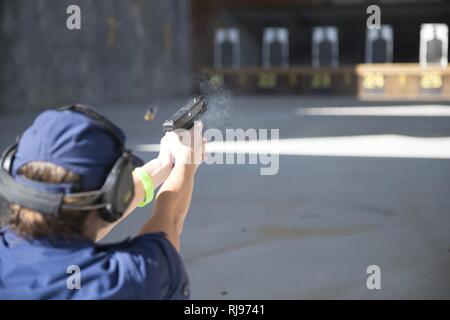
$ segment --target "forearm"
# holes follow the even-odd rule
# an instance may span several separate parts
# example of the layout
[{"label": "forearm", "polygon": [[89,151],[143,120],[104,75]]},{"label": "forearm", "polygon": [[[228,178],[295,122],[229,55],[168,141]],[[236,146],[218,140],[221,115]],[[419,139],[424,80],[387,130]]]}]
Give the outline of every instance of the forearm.
[{"label": "forearm", "polygon": [[[134,188],[134,196],[128,208],[123,215],[119,220],[109,225],[103,229],[99,233],[96,240],[99,241],[109,233],[114,227],[125,219],[131,212],[135,210],[139,203],[145,199],[145,193],[143,185],[140,179],[137,175],[133,174]],[[142,167],[142,168],[148,172],[152,179],[154,186],[155,190],[162,184],[169,175],[172,169],[170,165],[162,163],[159,159],[154,159]]]},{"label": "forearm", "polygon": [[[142,167],[150,176],[152,180],[155,190],[166,180],[170,173],[172,169],[171,165],[162,163],[158,158],[149,162]],[[134,187],[134,192],[135,194],[133,199],[124,215],[125,216],[132,212],[136,208],[139,203],[145,199],[145,193],[143,185],[140,179],[133,173]]]},{"label": "forearm", "polygon": [[185,218],[189,209],[192,197],[194,181],[195,170],[188,166],[180,164],[175,167],[173,172],[161,188],[156,198],[155,204],[154,215],[160,214],[170,216],[170,220],[176,224],[178,234],[181,234]]},{"label": "forearm", "polygon": [[142,234],[152,232],[164,232],[169,240],[179,252],[180,245],[179,239],[190,204],[192,196],[194,181],[195,170],[192,165],[176,164],[168,178],[162,186],[156,197],[154,211],[152,217],[149,219],[140,232]]}]

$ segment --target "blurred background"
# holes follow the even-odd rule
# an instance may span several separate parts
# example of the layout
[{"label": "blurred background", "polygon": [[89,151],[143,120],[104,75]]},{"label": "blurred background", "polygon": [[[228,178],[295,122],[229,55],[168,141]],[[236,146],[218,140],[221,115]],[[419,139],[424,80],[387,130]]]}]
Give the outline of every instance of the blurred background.
[{"label": "blurred background", "polygon": [[[40,111],[77,102],[94,105],[126,131],[130,147],[147,161],[156,156],[154,149],[162,135],[162,122],[197,94],[205,94],[211,106],[204,124],[223,130],[227,128],[279,129],[282,148],[278,175],[260,176],[260,165],[205,165],[199,170],[193,201],[182,239],[182,255],[191,280],[192,297],[202,299],[355,299],[450,298],[450,69],[448,65],[448,27],[450,23],[450,2],[443,0],[392,0],[376,1],[354,0],[75,0],[0,0],[0,148],[6,148],[29,125]],[[149,216],[151,208],[138,210],[111,233],[105,241],[118,241],[135,234]],[[81,8],[81,30],[68,30],[66,7],[74,4]],[[378,265],[381,270],[381,290],[369,290],[366,285],[369,265]],[[381,25],[368,28],[367,21],[379,9]],[[158,108],[155,121],[149,123],[143,120],[148,108]]]}]

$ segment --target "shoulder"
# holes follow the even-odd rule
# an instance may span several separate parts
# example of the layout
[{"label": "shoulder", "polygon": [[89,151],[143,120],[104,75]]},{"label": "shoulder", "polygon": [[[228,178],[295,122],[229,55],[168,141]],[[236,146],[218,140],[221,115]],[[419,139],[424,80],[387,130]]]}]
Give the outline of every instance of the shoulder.
[{"label": "shoulder", "polygon": [[139,298],[148,299],[184,299],[189,298],[188,285],[188,278],[181,258],[175,249],[163,233],[148,233],[119,243],[103,245],[97,245],[97,250],[105,251],[109,257],[110,263],[117,271],[120,277],[127,283],[127,287],[133,288],[134,292]]},{"label": "shoulder", "polygon": [[[181,259],[176,250],[162,233],[147,234],[117,243],[107,244],[96,244],[91,242],[69,241],[28,241],[2,230],[0,240],[0,278],[3,283],[0,287],[0,298],[66,299],[189,299],[188,284],[188,278]],[[72,282],[78,286],[70,286]],[[71,265],[77,268],[71,269]]]}]

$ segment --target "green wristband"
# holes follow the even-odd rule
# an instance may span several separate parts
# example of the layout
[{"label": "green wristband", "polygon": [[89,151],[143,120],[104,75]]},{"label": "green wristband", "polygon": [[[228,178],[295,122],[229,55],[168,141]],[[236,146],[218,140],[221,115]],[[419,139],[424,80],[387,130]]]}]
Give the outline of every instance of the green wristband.
[{"label": "green wristband", "polygon": [[133,172],[139,178],[143,185],[145,193],[145,199],[142,201],[138,203],[138,207],[144,207],[148,204],[153,200],[154,192],[154,185],[151,177],[144,169],[140,168],[136,168]]}]

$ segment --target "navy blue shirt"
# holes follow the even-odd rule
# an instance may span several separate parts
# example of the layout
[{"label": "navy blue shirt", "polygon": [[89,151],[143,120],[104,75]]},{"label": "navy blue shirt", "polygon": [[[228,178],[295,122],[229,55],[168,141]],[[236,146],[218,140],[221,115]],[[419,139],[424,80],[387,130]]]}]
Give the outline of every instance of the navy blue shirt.
[{"label": "navy blue shirt", "polygon": [[[173,246],[162,233],[146,234],[118,243],[104,245],[85,240],[55,240],[41,239],[27,240],[19,236],[10,230],[6,228],[0,231],[0,299],[189,299],[188,279],[181,259]],[[79,275],[79,290],[74,280]]]}]

